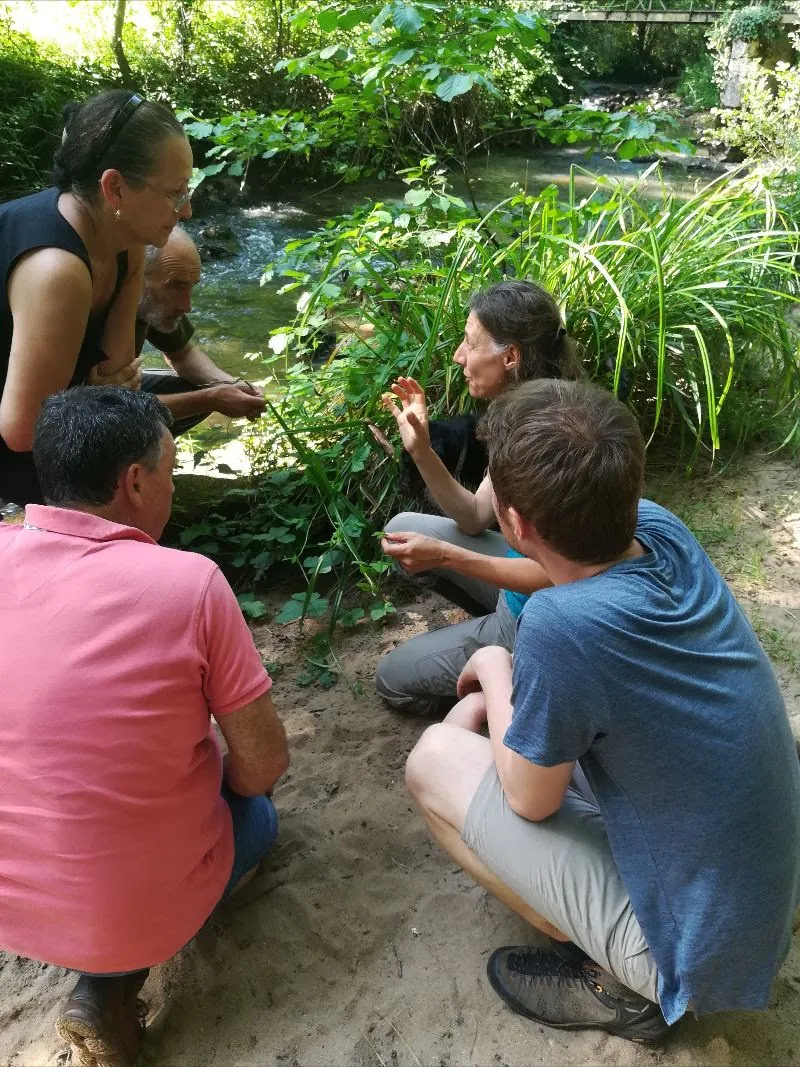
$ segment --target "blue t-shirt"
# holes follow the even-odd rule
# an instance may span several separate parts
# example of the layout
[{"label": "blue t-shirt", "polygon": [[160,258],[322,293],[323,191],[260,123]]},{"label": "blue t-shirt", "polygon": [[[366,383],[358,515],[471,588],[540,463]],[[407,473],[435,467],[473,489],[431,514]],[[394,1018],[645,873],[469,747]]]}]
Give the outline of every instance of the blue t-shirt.
[{"label": "blue t-shirt", "polygon": [[800,901],[800,766],[775,674],[749,623],[711,561],[680,519],[650,501],[641,501],[636,537],[648,553],[622,562],[593,577],[538,591],[527,603],[519,623],[514,658],[513,718],[504,743],[523,757],[545,767],[578,759],[599,802],[614,858],[659,971],[659,999],[667,1022],[675,1022],[690,1005],[697,1014],[733,1009],[765,1009],[772,981],[789,947],[793,915]]},{"label": "blue t-shirt", "polygon": [[[530,594],[524,594],[509,590],[503,590],[507,605],[513,618],[517,619],[521,614]],[[523,558],[521,553],[509,548],[506,554],[506,558]]]}]

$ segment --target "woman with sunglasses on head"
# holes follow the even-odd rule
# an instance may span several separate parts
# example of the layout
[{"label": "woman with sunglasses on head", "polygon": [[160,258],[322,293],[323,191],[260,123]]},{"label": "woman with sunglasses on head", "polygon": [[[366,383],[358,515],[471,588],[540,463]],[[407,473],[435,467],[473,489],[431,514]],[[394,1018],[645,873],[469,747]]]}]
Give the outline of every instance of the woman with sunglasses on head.
[{"label": "woman with sunglasses on head", "polygon": [[192,173],[192,154],[181,124],[168,110],[125,90],[114,90],[64,109],[65,130],[54,160],[54,186],[0,206],[0,268],[4,285],[0,289],[0,499],[20,505],[41,499],[31,455],[34,427],[44,398],[62,389],[83,383],[139,386],[139,364],[135,357],[135,319],[142,286],[145,245],[163,246],[177,222],[191,216],[188,183]]},{"label": "woman with sunglasses on head", "polygon": [[[492,644],[512,648],[518,618],[529,594],[550,584],[541,566],[511,550],[501,533],[497,532],[491,481],[487,475],[474,493],[458,483],[431,446],[425,392],[413,378],[398,378],[383,402],[395,417],[404,448],[410,456],[443,515],[404,512],[392,518],[386,527],[381,547],[407,574],[431,573],[438,578],[443,592],[462,606],[464,593],[480,613],[470,620],[422,634],[396,647],[379,661],[375,689],[391,709],[429,715],[442,714],[456,701],[456,682],[465,664],[477,649]],[[487,402],[521,381],[539,378],[579,378],[582,373],[575,342],[567,335],[558,306],[552,295],[537,282],[509,279],[473,295],[462,341],[452,358],[462,369],[470,396]]]}]

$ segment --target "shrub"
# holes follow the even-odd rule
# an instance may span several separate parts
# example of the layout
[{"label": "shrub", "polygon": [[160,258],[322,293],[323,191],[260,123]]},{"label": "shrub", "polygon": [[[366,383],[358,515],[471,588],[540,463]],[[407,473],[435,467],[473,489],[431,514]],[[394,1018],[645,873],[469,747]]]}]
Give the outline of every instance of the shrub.
[{"label": "shrub", "polygon": [[61,109],[71,99],[80,99],[101,91],[108,83],[100,67],[87,63],[76,63],[55,49],[39,46],[30,35],[15,30],[8,19],[0,17],[0,123],[3,133],[0,153],[0,193],[7,197],[23,195],[47,184],[54,151],[61,133]]},{"label": "shrub", "polygon": [[717,25],[714,33],[715,41],[729,43],[735,40],[740,40],[748,42],[757,40],[768,41],[775,39],[781,31],[781,22],[782,8],[778,5],[769,3],[748,6],[734,9]]},{"label": "shrub", "polygon": [[[749,60],[740,83],[742,96],[740,108],[718,110],[719,136],[723,142],[742,151],[749,160],[766,162],[779,168],[794,168],[800,158],[800,67],[778,62],[774,70],[768,70],[755,60]],[[796,33],[792,38],[800,49],[800,38]]]}]

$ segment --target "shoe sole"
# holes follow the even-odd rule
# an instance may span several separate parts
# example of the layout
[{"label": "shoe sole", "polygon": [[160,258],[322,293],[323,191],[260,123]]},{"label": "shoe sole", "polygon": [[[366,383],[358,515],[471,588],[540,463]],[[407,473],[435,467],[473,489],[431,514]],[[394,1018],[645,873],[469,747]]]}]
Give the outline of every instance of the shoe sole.
[{"label": "shoe sole", "polygon": [[500,989],[491,972],[487,971],[487,976],[493,989],[507,1008],[517,1015],[551,1028],[568,1031],[585,1030],[598,1030],[631,1042],[644,1045],[653,1046],[663,1042],[668,1033],[663,1028],[663,1024],[659,1023],[659,1033],[649,1036],[645,1034],[636,1034],[618,1030],[602,1024],[592,1023],[557,1023],[540,1017],[525,1009],[514,1004],[506,998],[504,991]]},{"label": "shoe sole", "polygon": [[65,1013],[57,1020],[56,1027],[58,1034],[79,1053],[80,1061],[84,1065],[90,1062],[86,1057],[91,1057],[95,1067],[131,1067],[133,1062],[124,1050],[104,1034],[102,1029],[87,1020],[70,1016]]}]

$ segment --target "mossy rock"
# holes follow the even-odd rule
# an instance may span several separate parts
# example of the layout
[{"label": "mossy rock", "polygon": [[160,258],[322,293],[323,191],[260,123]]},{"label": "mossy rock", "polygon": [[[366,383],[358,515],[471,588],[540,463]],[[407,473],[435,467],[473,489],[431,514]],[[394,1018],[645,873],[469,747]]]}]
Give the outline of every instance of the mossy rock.
[{"label": "mossy rock", "polygon": [[234,513],[246,506],[246,498],[242,492],[251,489],[251,481],[248,477],[222,478],[199,474],[176,474],[174,478],[175,490],[171,523],[183,527],[199,522],[210,514],[216,512],[226,514]]}]

